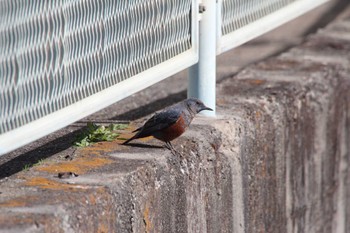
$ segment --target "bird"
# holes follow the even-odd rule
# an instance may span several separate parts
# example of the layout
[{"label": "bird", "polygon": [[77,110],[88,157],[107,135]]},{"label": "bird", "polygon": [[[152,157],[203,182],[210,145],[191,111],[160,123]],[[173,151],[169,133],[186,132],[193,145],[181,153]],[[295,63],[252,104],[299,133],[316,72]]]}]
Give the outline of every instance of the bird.
[{"label": "bird", "polygon": [[204,105],[202,101],[196,98],[189,98],[176,104],[170,106],[155,114],[149,119],[145,122],[143,126],[138,128],[131,133],[138,132],[133,136],[121,144],[127,144],[132,140],[146,137],[151,136],[161,141],[165,142],[167,148],[173,151],[174,149],[171,143],[171,141],[183,134],[192,121],[196,114],[204,110],[214,111],[212,109]]}]

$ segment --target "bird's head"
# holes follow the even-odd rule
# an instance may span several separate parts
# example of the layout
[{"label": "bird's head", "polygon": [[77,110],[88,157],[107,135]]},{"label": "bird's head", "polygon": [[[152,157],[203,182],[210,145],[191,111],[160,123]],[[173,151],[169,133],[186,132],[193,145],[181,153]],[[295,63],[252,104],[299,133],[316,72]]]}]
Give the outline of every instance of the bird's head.
[{"label": "bird's head", "polygon": [[204,110],[214,111],[212,109],[204,105],[204,104],[201,100],[194,98],[190,98],[186,100],[185,101],[185,102],[190,111],[196,114]]}]

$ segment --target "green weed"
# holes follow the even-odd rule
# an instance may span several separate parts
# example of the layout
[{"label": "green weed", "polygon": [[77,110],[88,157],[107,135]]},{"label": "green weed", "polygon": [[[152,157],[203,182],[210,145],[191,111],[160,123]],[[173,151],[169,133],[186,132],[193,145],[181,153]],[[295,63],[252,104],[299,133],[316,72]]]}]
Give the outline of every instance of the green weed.
[{"label": "green weed", "polygon": [[86,131],[81,134],[74,143],[75,147],[84,147],[89,146],[97,142],[106,141],[112,141],[117,138],[120,134],[115,131],[119,130],[123,130],[129,126],[126,124],[111,124],[107,127],[103,126],[99,126],[93,123],[89,122],[88,124],[87,122],[87,127]]}]

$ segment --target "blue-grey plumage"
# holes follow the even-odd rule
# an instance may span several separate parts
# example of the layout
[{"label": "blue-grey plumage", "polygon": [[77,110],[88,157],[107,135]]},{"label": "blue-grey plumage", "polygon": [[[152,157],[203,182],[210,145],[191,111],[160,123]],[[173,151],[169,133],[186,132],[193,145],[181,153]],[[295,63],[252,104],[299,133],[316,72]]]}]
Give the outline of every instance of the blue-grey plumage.
[{"label": "blue-grey plumage", "polygon": [[213,110],[203,104],[203,102],[195,98],[190,98],[183,101],[168,107],[161,111],[157,113],[152,117],[141,127],[132,132],[137,132],[134,136],[123,143],[126,144],[132,140],[145,137],[152,136],[158,139],[167,143],[170,143],[170,141],[180,136],[186,129],[190,124],[196,114],[204,110]]}]

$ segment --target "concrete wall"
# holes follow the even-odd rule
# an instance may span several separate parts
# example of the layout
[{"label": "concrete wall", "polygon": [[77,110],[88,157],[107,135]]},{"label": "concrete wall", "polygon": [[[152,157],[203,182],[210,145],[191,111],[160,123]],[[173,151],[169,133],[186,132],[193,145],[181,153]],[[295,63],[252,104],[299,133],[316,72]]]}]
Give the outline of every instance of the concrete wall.
[{"label": "concrete wall", "polygon": [[[310,37],[302,45],[283,54],[247,68],[234,77],[225,79],[218,84],[218,118],[197,118],[183,137],[173,142],[179,154],[173,155],[167,150],[160,148],[127,147],[112,143],[101,143],[89,148],[77,150],[71,161],[48,162],[18,174],[0,183],[0,232],[204,232],[350,232],[350,114],[350,20],[336,23]],[[78,172],[79,177],[58,180],[56,174],[63,171]],[[159,143],[153,140],[142,142],[153,145]]]}]

